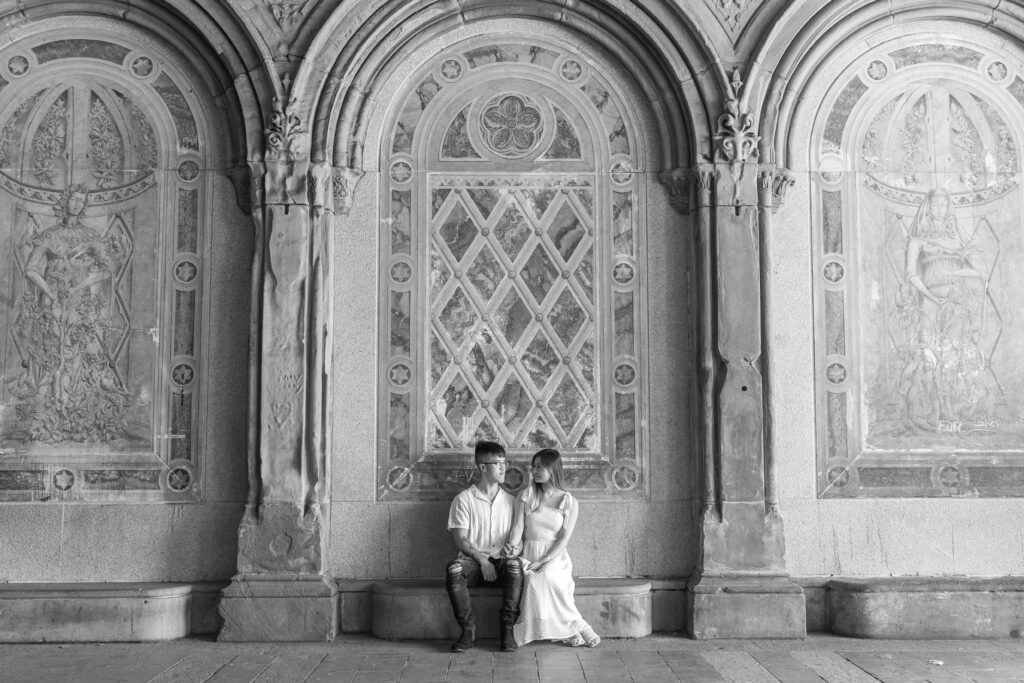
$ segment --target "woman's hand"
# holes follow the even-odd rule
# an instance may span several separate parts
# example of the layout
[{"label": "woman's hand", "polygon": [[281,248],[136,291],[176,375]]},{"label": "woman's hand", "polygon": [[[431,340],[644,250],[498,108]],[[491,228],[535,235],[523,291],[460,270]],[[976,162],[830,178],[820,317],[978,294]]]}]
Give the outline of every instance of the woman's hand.
[{"label": "woman's hand", "polygon": [[528,570],[536,571],[540,571],[551,559],[547,557],[542,557],[532,563],[528,566]]}]

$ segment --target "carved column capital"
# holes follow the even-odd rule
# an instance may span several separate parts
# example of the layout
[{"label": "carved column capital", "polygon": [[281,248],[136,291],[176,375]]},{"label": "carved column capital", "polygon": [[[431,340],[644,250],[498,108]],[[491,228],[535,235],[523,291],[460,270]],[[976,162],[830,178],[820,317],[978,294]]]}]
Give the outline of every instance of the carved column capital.
[{"label": "carved column capital", "polygon": [[773,212],[777,211],[783,204],[788,189],[796,184],[796,178],[789,170],[777,166],[772,174],[771,181],[772,207]]},{"label": "carved column capital", "polygon": [[714,185],[720,176],[719,170],[712,164],[699,164],[696,168],[694,174],[698,198],[705,193],[709,196],[714,189]]},{"label": "carved column capital", "polygon": [[676,169],[661,171],[658,177],[669,193],[669,203],[679,213],[685,215],[691,211],[692,205],[694,171],[690,169]]},{"label": "carved column capital", "polygon": [[355,189],[364,172],[360,170],[346,167],[333,167],[333,204],[335,213],[341,215],[347,215],[350,210]]},{"label": "carved column capital", "polygon": [[668,190],[670,203],[675,210],[681,214],[687,214],[697,207],[711,205],[711,194],[714,189],[714,184],[720,176],[719,170],[712,164],[699,164],[695,167],[688,169],[674,169],[661,172],[658,177],[660,181]]},{"label": "carved column capital", "polygon": [[777,211],[784,201],[787,190],[796,182],[794,175],[786,169],[767,164],[761,166],[758,175],[758,187],[759,193],[763,198],[762,205],[771,207],[773,213]]}]

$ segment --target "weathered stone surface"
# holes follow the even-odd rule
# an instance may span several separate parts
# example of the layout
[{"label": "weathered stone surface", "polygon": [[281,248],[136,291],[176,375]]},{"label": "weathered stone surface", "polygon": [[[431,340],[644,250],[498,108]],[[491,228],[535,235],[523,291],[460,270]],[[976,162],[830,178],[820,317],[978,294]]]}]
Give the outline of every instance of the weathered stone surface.
[{"label": "weathered stone surface", "polygon": [[765,518],[765,503],[758,501],[748,502],[727,502],[720,504],[724,521],[704,523],[704,571],[715,574],[722,574],[731,571],[741,572],[764,571],[779,574],[785,571],[783,533],[781,521]]},{"label": "weathered stone surface", "polygon": [[30,583],[26,584],[0,584],[0,642],[117,641],[150,641],[180,638],[189,634],[191,623],[191,586],[186,584],[123,584],[77,583],[43,584]]},{"label": "weathered stone surface", "polygon": [[921,638],[944,639],[971,638],[1017,638],[1024,629],[1024,577],[1011,577],[992,579],[964,578],[927,578],[910,577],[831,581],[828,586],[828,612],[831,631],[835,634],[871,638]]},{"label": "weathered stone surface", "polygon": [[692,612],[689,618],[689,629],[692,636],[698,639],[738,638],[802,638],[806,636],[806,611],[803,593],[800,588],[784,577],[741,578],[733,576],[725,578],[704,578],[692,588]]},{"label": "weathered stone surface", "polygon": [[[459,636],[459,629],[452,615],[451,604],[441,581],[400,581],[374,582],[372,602],[372,635],[383,638],[451,638]],[[649,581],[621,579],[578,579],[576,583],[575,602],[582,616],[603,637],[643,637],[652,633],[652,610],[651,585]],[[477,588],[470,591],[477,627],[477,638],[498,637],[501,594],[498,588]]]},{"label": "weathered stone surface", "polygon": [[241,573],[259,573],[292,572],[316,575],[322,570],[325,553],[326,535],[319,507],[313,507],[304,515],[300,506],[283,503],[265,503],[259,507],[260,514],[258,519],[248,512],[242,521],[239,531],[239,553],[238,568]]},{"label": "weathered stone surface", "polygon": [[338,631],[338,586],[329,577],[300,575],[239,575],[234,578],[231,585],[223,591],[219,609],[224,624],[218,640],[229,641],[332,641]]}]

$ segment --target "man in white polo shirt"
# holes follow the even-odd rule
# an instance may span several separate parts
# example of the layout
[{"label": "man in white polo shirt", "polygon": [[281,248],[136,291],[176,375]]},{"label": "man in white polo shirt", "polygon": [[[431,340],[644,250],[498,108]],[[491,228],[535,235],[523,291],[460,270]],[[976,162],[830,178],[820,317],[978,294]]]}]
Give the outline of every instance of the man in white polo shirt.
[{"label": "man in white polo shirt", "polygon": [[502,652],[517,648],[511,631],[518,616],[523,580],[522,564],[518,557],[506,557],[503,551],[512,522],[514,498],[499,486],[504,482],[507,465],[505,449],[499,444],[482,440],[475,446],[474,461],[480,472],[479,481],[458,494],[451,504],[447,526],[453,533],[459,552],[457,558],[447,565],[446,586],[457,622],[461,628],[461,635],[450,649],[457,653],[472,648],[475,638],[475,622],[467,588],[483,585],[501,585],[503,589],[500,627]]}]

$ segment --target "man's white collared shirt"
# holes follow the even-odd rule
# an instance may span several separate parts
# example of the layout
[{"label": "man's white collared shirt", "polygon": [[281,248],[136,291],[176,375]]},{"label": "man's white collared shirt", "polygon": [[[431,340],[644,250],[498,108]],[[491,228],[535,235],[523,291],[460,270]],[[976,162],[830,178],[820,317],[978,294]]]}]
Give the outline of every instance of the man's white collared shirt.
[{"label": "man's white collared shirt", "polygon": [[472,546],[493,557],[498,557],[512,526],[514,497],[499,487],[493,502],[473,484],[455,496],[450,508],[447,527],[449,531],[460,528],[468,530],[469,541]]}]

